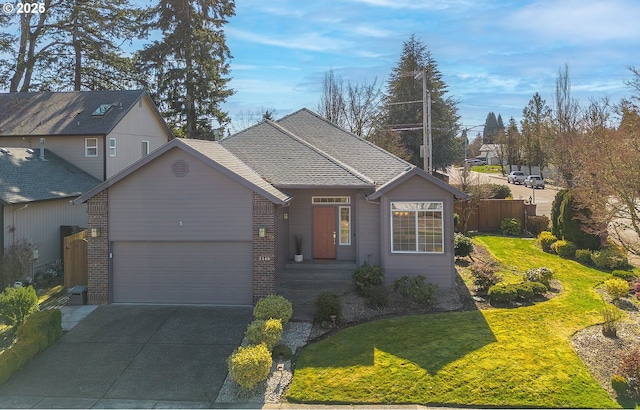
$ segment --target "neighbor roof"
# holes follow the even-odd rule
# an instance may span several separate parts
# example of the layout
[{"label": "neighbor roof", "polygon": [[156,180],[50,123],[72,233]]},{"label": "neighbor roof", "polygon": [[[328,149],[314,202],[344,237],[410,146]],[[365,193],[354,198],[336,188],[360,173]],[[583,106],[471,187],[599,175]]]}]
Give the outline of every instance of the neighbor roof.
[{"label": "neighbor roof", "polygon": [[280,191],[267,182],[259,175],[217,142],[209,141],[175,138],[100,184],[75,200],[74,203],[82,203],[131,174],[148,163],[154,160],[170,150],[176,148],[181,149],[206,163],[234,180],[275,203],[284,204],[290,200],[290,196]]},{"label": "neighbor roof", "polygon": [[27,148],[1,148],[0,153],[0,201],[9,204],[17,204],[45,200],[76,197],[98,185],[100,181],[87,173],[45,149],[44,156],[46,161],[40,160],[40,150]]},{"label": "neighbor roof", "polygon": [[160,115],[146,92],[142,90],[124,90],[120,91],[43,92],[15,93],[0,93],[0,136],[44,136],[67,135],[107,135],[122,119],[131,108],[142,98],[147,98],[161,119]]}]

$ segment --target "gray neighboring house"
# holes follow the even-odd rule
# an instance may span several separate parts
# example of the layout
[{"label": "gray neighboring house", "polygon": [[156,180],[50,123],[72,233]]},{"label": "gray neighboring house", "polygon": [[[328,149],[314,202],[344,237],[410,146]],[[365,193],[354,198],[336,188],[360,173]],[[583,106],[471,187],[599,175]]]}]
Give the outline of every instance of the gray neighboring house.
[{"label": "gray neighboring house", "polygon": [[294,256],[294,236],[304,236],[304,259],[364,262],[384,266],[387,284],[404,275],[424,275],[443,289],[455,286],[453,238],[453,205],[455,197],[467,197],[462,192],[372,144],[340,128],[307,109],[302,109],[275,122],[267,120],[218,142],[175,139],[75,200],[76,204],[87,203],[89,211],[88,228],[95,228],[99,235],[88,239],[89,277],[89,303],[141,303],[250,305],[263,296],[276,291],[281,270]]},{"label": "gray neighboring house", "polygon": [[3,246],[0,254],[13,243],[23,239],[34,245],[38,252],[38,259],[34,262],[35,266],[60,259],[62,251],[60,238],[61,226],[84,226],[87,220],[86,208],[81,206],[71,206],[69,201],[98,185],[101,181],[47,150],[15,147],[0,149],[0,224],[3,228],[0,232],[0,242]]}]

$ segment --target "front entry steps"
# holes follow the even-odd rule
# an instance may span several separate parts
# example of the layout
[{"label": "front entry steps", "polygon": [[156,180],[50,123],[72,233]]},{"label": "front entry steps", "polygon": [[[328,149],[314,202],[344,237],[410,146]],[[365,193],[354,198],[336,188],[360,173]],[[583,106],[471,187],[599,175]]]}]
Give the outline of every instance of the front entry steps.
[{"label": "front entry steps", "polygon": [[315,315],[315,302],[317,295],[324,291],[329,291],[339,294],[355,290],[353,275],[356,268],[355,261],[337,261],[313,260],[300,263],[288,262],[279,277],[278,294],[288,299],[293,304],[293,315],[292,320],[301,321],[312,321]]}]

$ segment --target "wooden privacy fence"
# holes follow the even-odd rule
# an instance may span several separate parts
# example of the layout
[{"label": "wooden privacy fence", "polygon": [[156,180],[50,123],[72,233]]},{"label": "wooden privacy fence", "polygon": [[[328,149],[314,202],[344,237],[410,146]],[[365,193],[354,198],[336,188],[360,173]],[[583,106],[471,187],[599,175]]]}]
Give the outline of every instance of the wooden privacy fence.
[{"label": "wooden privacy fence", "polygon": [[471,201],[456,201],[454,205],[454,212],[458,214],[461,218],[460,225],[456,228],[460,229],[463,223],[462,219],[464,212],[465,202],[471,207],[470,211],[471,215],[467,223],[467,230],[472,231],[492,231],[499,230],[501,221],[506,218],[515,218],[521,221],[523,227],[525,227],[527,216],[536,216],[536,205],[527,204],[524,200],[496,199],[485,199],[474,203]]},{"label": "wooden privacy fence", "polygon": [[88,285],[88,271],[87,248],[87,230],[82,231],[64,238],[64,284],[65,288],[70,289],[77,285]]}]

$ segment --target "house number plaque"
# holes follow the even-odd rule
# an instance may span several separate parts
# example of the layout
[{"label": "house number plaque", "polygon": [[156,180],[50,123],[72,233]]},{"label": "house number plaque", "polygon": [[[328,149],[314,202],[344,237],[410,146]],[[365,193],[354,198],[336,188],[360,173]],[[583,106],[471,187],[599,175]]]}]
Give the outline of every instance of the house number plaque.
[{"label": "house number plaque", "polygon": [[259,261],[271,261],[272,258],[269,256],[259,256]]}]

